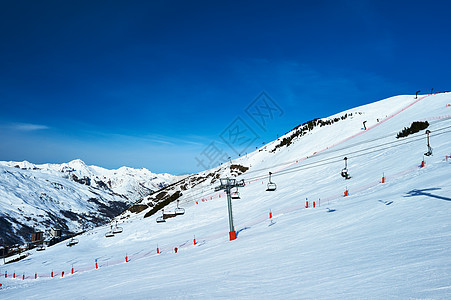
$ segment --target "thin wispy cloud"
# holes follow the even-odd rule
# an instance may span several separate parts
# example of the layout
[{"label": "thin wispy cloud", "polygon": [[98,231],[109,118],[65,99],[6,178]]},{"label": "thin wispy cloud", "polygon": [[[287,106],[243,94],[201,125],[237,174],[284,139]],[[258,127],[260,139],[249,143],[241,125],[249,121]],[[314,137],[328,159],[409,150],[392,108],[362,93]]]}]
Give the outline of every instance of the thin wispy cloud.
[{"label": "thin wispy cloud", "polygon": [[23,123],[12,123],[14,124],[9,124],[7,127],[10,129],[20,131],[30,132],[33,131],[46,130],[51,128],[49,127],[41,124]]},{"label": "thin wispy cloud", "polygon": [[128,134],[109,132],[89,129],[83,132],[92,136],[96,136],[113,141],[121,141],[147,143],[157,145],[166,145],[173,146],[188,145],[202,147],[206,145],[211,142],[211,138],[203,136],[195,135],[189,135],[171,136],[159,134]]}]

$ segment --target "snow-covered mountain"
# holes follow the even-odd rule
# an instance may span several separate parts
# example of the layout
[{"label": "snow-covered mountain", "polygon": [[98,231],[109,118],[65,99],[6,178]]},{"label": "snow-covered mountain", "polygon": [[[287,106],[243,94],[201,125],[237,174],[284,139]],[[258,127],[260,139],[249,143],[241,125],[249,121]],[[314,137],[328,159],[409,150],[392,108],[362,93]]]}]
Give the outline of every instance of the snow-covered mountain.
[{"label": "snow-covered mountain", "polygon": [[0,234],[1,244],[9,245],[29,241],[30,233],[35,230],[47,230],[53,227],[58,227],[67,233],[74,233],[108,221],[136,201],[171,183],[177,177],[167,174],[155,174],[146,169],[135,169],[124,167],[114,170],[109,170],[94,166],[88,166],[82,161],[78,159],[68,163],[58,164],[46,164],[36,165],[26,161],[22,162],[0,162]]},{"label": "snow-covered mountain", "polygon": [[[254,152],[219,167],[184,178],[155,193],[140,200],[116,218],[124,232],[107,238],[108,226],[97,227],[81,235],[77,245],[69,248],[64,244],[58,244],[41,252],[32,251],[26,260],[0,266],[0,274],[8,273],[6,278],[0,277],[2,299],[61,297],[95,299],[123,298],[134,299],[150,298],[299,299],[451,299],[451,130],[451,93],[420,96],[398,96],[348,110],[329,117],[308,121]],[[247,184],[239,190],[240,198],[232,201],[233,218],[237,239],[229,242],[229,222],[227,201],[223,191],[215,191],[220,179],[226,177],[242,180]],[[433,155],[428,154],[426,129],[421,130],[399,139],[396,134],[416,121],[426,123]],[[186,212],[157,224],[163,210],[173,212],[178,205]],[[270,172],[277,187],[276,191],[266,191]],[[346,156],[349,180],[341,175]]]}]

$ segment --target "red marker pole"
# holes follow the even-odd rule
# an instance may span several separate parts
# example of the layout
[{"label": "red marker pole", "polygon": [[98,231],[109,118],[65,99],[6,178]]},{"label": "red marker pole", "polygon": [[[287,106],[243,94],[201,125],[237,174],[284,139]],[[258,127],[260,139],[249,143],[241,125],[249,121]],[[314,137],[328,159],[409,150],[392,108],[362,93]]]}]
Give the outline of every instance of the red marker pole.
[{"label": "red marker pole", "polygon": [[231,241],[236,239],[237,238],[236,231],[234,230],[232,231],[230,231],[229,234],[229,240]]}]

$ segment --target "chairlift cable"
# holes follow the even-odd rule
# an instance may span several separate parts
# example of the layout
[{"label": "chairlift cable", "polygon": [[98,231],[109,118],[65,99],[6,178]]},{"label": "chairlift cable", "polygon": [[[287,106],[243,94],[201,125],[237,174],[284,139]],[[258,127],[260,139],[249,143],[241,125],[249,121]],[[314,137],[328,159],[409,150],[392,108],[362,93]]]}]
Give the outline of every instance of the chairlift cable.
[{"label": "chairlift cable", "polygon": [[[362,156],[404,145],[419,141],[424,139],[424,137],[416,135],[417,136],[406,137],[401,140],[397,140],[350,152],[347,152],[347,157],[354,158]],[[286,170],[283,170],[276,173],[272,173],[273,177],[284,175],[313,168],[336,163],[342,160],[343,155],[337,155],[313,162],[292,167]],[[207,187],[203,186],[192,188],[193,194],[183,199],[186,201],[191,201],[199,197],[214,191],[214,188],[209,188],[210,184]],[[350,148],[382,139],[392,135],[387,136],[355,143],[348,147],[344,148],[330,150],[314,156],[324,155]],[[276,167],[289,164],[296,161],[290,161],[277,164],[271,166],[247,172],[246,175],[272,169]],[[451,130],[448,130],[451,126],[446,126],[435,130],[429,135],[432,137],[451,132]],[[245,181],[252,181],[258,179],[264,179],[270,175],[262,175],[244,178]]]},{"label": "chairlift cable", "polygon": [[[377,152],[408,144],[419,141],[425,138],[421,136],[411,136],[403,139],[385,143],[362,149],[351,152],[347,154],[349,158],[354,158],[363,156]],[[279,176],[296,172],[314,168],[331,164],[337,163],[342,160],[342,155],[338,155],[336,156],[330,157],[317,161],[292,167],[286,170],[283,170],[276,173],[272,173],[273,177]],[[189,201],[193,200],[200,196],[207,194],[215,190],[213,188],[209,188],[205,191],[201,191],[200,192],[201,188],[196,188],[200,191],[183,199]],[[429,135],[432,137],[440,135],[451,132],[451,130],[445,130],[451,128],[451,126],[447,126],[435,130]],[[256,179],[264,179],[270,175],[259,175],[261,176],[243,178],[246,181],[252,181]],[[273,169],[273,168],[282,164],[278,164],[272,166],[253,171],[254,174],[257,171]],[[284,163],[283,165],[288,163]]]},{"label": "chairlift cable", "polygon": [[[314,157],[325,155],[339,151],[340,151],[364,144],[368,143],[382,139],[392,136],[392,134],[386,136],[370,140],[367,140],[360,142],[352,144],[350,146],[337,149],[328,150],[327,152],[322,152],[314,155]],[[246,172],[246,176],[247,175],[276,168],[277,167],[294,163],[303,159],[294,160],[285,162],[273,165],[269,167],[262,168]],[[373,147],[378,147],[398,142],[403,142],[407,140],[414,139],[419,140],[418,134],[414,136],[406,137],[401,140],[397,140],[378,145]],[[451,128],[451,126],[448,126],[433,130],[435,133],[446,129]],[[245,180],[262,179],[260,175],[256,177],[251,177]],[[337,157],[341,157],[342,156],[337,156],[324,159],[326,160],[333,159]],[[362,151],[366,149],[362,149]],[[353,153],[355,152],[350,152]]]},{"label": "chairlift cable", "polygon": [[[348,157],[354,158],[370,154],[372,153],[389,149],[407,144],[419,141],[425,138],[416,136],[415,139],[390,142],[375,146],[351,152],[348,152]],[[272,174],[272,176],[277,176],[294,172],[299,169],[303,170],[335,163],[342,160],[342,155],[340,155],[309,163],[297,166],[292,167],[286,170],[283,170]],[[251,181],[257,179],[263,179],[268,176],[260,175],[260,176],[245,178],[245,181]],[[437,136],[446,133],[451,132],[451,130],[447,131],[441,132],[435,132],[430,136]],[[268,167],[261,170],[267,169],[266,170],[274,168],[272,167]],[[382,148],[380,147],[390,145],[392,146]],[[365,152],[369,150],[373,151]],[[394,145],[393,143],[398,143]]]},{"label": "chairlift cable", "polygon": [[[363,156],[377,152],[393,148],[401,145],[395,145],[397,146],[388,147],[380,149],[378,149],[364,153],[353,155],[352,158]],[[279,172],[272,176],[277,176],[291,173],[299,171],[300,170],[296,168],[296,169],[293,168],[288,170]],[[302,170],[309,169],[313,168],[330,164],[331,163],[326,163],[322,164],[313,166],[307,166],[306,168],[302,168]],[[406,144],[411,143],[417,141],[417,140],[413,141],[409,141],[404,144]],[[447,133],[445,132],[434,135],[436,136],[440,134]]]}]

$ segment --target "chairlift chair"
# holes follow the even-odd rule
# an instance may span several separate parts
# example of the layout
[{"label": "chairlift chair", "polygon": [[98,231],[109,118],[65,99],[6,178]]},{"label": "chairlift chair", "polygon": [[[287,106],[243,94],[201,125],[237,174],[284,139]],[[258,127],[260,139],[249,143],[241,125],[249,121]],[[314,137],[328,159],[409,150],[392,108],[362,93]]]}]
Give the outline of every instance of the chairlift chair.
[{"label": "chairlift chair", "polygon": [[240,195],[237,187],[236,190],[237,191],[232,192],[231,195],[231,199],[240,199]]},{"label": "chairlift chair", "polygon": [[428,145],[428,151],[425,153],[423,154],[426,156],[431,156],[432,154],[432,149],[430,145]]},{"label": "chairlift chair", "polygon": [[73,238],[68,242],[66,244],[67,247],[71,247],[77,244],[78,244],[78,239],[75,239]]},{"label": "chairlift chair", "polygon": [[183,215],[185,213],[185,209],[184,208],[180,208],[179,205],[179,200],[177,200],[177,206],[175,210],[175,215]]},{"label": "chairlift chair", "polygon": [[112,231],[114,235],[115,234],[121,233],[123,232],[123,228],[121,227],[119,227],[115,226]]},{"label": "chairlift chair", "polygon": [[162,216],[158,217],[156,220],[157,223],[162,223],[166,222],[164,218],[164,209],[162,212]]},{"label": "chairlift chair", "polygon": [[114,237],[114,233],[112,231],[108,231],[105,235],[105,237]]},{"label": "chairlift chair", "polygon": [[167,212],[163,212],[163,218],[166,219],[175,217],[176,215],[175,211],[165,211]]},{"label": "chairlift chair", "polygon": [[427,129],[425,133],[427,134],[427,143],[428,151],[425,153],[423,154],[426,156],[431,156],[432,154],[432,149],[430,145],[429,138],[429,134],[432,133],[428,130]]},{"label": "chairlift chair", "polygon": [[277,187],[275,183],[271,181],[271,177],[272,173],[270,171],[269,174],[269,182],[268,182],[266,191],[275,191]]},{"label": "chairlift chair", "polygon": [[347,157],[344,158],[345,163],[345,167],[343,168],[341,172],[341,176],[345,178],[346,180],[351,178],[351,177],[348,172],[347,165]]}]

